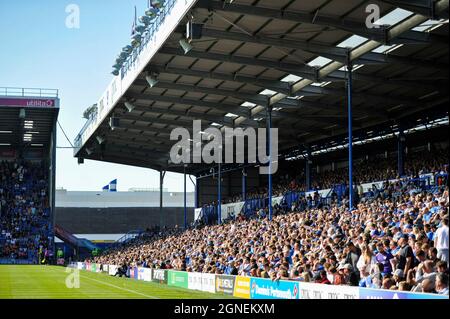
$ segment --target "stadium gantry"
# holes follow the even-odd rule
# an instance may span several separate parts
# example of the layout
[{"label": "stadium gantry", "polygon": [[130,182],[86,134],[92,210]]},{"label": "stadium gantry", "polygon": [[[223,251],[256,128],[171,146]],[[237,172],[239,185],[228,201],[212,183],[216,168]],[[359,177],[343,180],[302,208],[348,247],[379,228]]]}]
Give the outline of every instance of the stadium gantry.
[{"label": "stadium gantry", "polygon": [[[97,103],[86,115],[88,121],[75,140],[75,155],[79,160],[90,159],[150,168],[160,171],[160,185],[163,185],[164,172],[169,171],[194,175],[198,178],[210,175],[211,166],[195,164],[173,165],[169,159],[169,152],[173,144],[169,138],[172,128],[183,127],[192,130],[192,120],[202,120],[205,126],[221,127],[278,127],[280,158],[304,156],[330,148],[347,145],[349,162],[349,185],[352,185],[352,143],[389,134],[400,135],[421,121],[428,123],[448,116],[448,23],[448,0],[429,1],[377,0],[370,3],[365,0],[326,0],[312,1],[290,0],[271,1],[265,0],[189,0],[183,1],[167,0],[159,7],[150,9],[140,20],[143,24],[135,29],[131,45],[126,46],[116,61],[113,80]],[[221,197],[221,172],[241,168],[246,165],[218,165],[218,203]],[[399,155],[399,170],[401,174],[403,159]],[[271,196],[271,175],[269,175],[269,203]],[[350,190],[350,206],[354,200]],[[242,174],[243,186],[247,174]],[[200,205],[197,193],[196,207]]]}]

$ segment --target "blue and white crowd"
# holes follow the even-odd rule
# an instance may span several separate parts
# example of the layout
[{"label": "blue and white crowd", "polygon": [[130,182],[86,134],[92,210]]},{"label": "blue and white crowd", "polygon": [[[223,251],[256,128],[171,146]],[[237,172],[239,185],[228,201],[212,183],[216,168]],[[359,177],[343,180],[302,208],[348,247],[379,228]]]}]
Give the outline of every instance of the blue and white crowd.
[{"label": "blue and white crowd", "polygon": [[[430,189],[426,189],[407,178],[392,182],[385,182],[382,188],[366,197],[361,197],[353,209],[349,209],[344,200],[341,204],[323,205],[298,209],[301,205],[293,205],[287,209],[276,208],[273,220],[268,219],[266,209],[250,215],[239,214],[236,219],[223,224],[186,230],[176,229],[161,231],[149,231],[125,245],[107,251],[91,261],[98,263],[220,274],[225,274],[318,283],[322,284],[355,286],[403,291],[424,292],[448,295],[449,237],[448,229],[449,191],[446,181]],[[448,165],[436,164],[434,174],[446,173]],[[299,202],[306,200],[300,197]]]},{"label": "blue and white crowd", "polygon": [[51,226],[48,189],[48,177],[45,169],[42,163],[35,163],[23,161],[0,161],[0,259],[7,259],[11,261],[26,261],[34,263],[46,263],[51,256],[52,229]]}]

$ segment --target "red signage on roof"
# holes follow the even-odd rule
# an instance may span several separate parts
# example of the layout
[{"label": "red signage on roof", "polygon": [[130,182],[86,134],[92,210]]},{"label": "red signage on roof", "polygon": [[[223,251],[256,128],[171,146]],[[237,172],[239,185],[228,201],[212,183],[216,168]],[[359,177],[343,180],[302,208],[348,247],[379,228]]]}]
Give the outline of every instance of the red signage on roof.
[{"label": "red signage on roof", "polygon": [[4,98],[0,97],[0,106],[5,106],[38,107],[55,107],[56,103],[55,99],[41,98]]}]

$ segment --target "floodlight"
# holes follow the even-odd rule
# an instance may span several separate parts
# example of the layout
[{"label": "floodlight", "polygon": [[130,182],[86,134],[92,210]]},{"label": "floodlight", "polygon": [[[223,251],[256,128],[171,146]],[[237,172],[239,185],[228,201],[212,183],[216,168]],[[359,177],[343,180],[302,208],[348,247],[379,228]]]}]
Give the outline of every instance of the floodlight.
[{"label": "floodlight", "polygon": [[25,109],[21,108],[23,109],[20,109],[19,116],[20,119],[24,119],[26,117],[26,113]]},{"label": "floodlight", "polygon": [[153,8],[157,8],[159,9],[163,7],[165,3],[165,0],[151,0],[151,5]]},{"label": "floodlight", "polygon": [[138,47],[141,43],[142,38],[140,34],[137,33],[135,34],[131,37],[132,40],[131,45],[134,47]]},{"label": "floodlight", "polygon": [[87,154],[90,155],[93,153],[93,150],[92,150],[88,148],[85,149]]},{"label": "floodlight", "polygon": [[151,18],[155,18],[158,14],[159,10],[155,8],[150,8],[146,10],[145,13],[146,16]]},{"label": "floodlight", "polygon": [[193,48],[193,46],[189,43],[188,43],[186,39],[181,39],[179,42],[180,45],[183,49],[185,54],[186,54],[192,50]]},{"label": "floodlight", "polygon": [[132,112],[136,107],[135,105],[129,102],[126,102],[124,103],[126,107],[128,110],[128,112]]},{"label": "floodlight", "polygon": [[159,82],[157,75],[153,74],[155,75],[148,75],[147,74],[146,79],[151,89],[152,88]]},{"label": "floodlight", "polygon": [[129,54],[123,51],[119,54],[119,57],[124,60],[126,60],[126,58],[127,58]]},{"label": "floodlight", "polygon": [[140,34],[144,33],[146,31],[146,27],[143,25],[138,25],[134,27],[134,32],[136,32]]},{"label": "floodlight", "polygon": [[143,23],[146,26],[150,25],[150,24],[153,19],[153,18],[145,15],[138,18],[139,22]]},{"label": "floodlight", "polygon": [[133,50],[133,47],[130,45],[125,46],[122,50],[122,51],[128,53],[126,54],[130,54]]},{"label": "floodlight", "polygon": [[118,76],[120,73],[120,71],[116,69],[111,72],[111,74],[115,75],[113,76]]},{"label": "floodlight", "polygon": [[97,136],[96,138],[98,142],[100,145],[104,143],[105,142],[105,138],[101,136]]}]

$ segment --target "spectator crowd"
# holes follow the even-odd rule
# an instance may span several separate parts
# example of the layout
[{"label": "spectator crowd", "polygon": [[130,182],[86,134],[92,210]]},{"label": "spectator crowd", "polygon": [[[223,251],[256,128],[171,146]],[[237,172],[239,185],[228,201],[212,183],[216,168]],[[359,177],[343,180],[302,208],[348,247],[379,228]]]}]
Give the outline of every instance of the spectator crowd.
[{"label": "spectator crowd", "polygon": [[[401,177],[418,178],[424,173],[438,174],[445,174],[448,170],[448,162],[449,148],[431,151],[421,151],[409,154],[406,158],[404,166],[404,175]],[[389,158],[368,158],[355,161],[353,169],[354,182],[358,185],[374,182],[391,180],[401,178],[398,174],[397,159]],[[299,174],[291,173],[299,168],[288,168],[287,171],[280,171],[274,179],[274,183],[273,192],[274,196],[281,196],[288,192],[306,192],[305,177],[303,164],[294,167],[301,167]],[[329,189],[337,185],[347,185],[348,181],[348,167],[328,170],[317,173],[313,169],[311,190],[316,190]],[[268,189],[264,187],[247,190],[246,199],[266,198],[268,195]],[[224,203],[230,203],[242,201],[242,194],[236,194],[228,198],[224,198]],[[436,183],[445,184],[445,181],[438,180]]]},{"label": "spectator crowd", "polygon": [[449,189],[444,184],[429,190],[407,179],[394,182],[386,182],[376,194],[360,200],[353,210],[346,203],[326,205],[298,210],[295,205],[286,210],[276,209],[272,220],[267,219],[267,214],[239,215],[236,219],[224,224],[185,230],[177,229],[147,232],[124,245],[108,250],[91,261],[98,263],[120,265],[124,267],[135,266],[196,272],[260,277],[275,280],[291,280],[332,285],[344,285],[406,291],[448,294],[449,235],[448,231]]},{"label": "spectator crowd", "polygon": [[50,217],[48,190],[48,178],[43,163],[35,163],[23,161],[0,161],[0,259],[19,260],[26,260],[33,263],[44,262],[50,257],[50,250],[53,239]]}]

